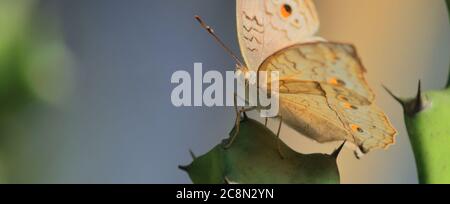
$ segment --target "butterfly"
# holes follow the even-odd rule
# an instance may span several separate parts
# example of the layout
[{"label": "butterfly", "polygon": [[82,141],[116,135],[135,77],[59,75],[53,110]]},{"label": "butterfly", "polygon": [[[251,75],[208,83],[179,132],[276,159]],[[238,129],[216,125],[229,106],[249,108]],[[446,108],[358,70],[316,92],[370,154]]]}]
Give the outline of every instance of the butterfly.
[{"label": "butterfly", "polygon": [[[246,66],[238,64],[239,71],[249,70],[257,72],[265,71],[270,72],[276,70],[279,74],[279,87],[278,94],[280,107],[279,116],[284,123],[306,136],[320,143],[345,140],[357,152],[364,154],[379,148],[385,148],[394,143],[394,139],[397,132],[381,109],[374,104],[375,97],[364,77],[366,71],[353,45],[333,42],[329,42],[320,37],[316,36],[320,24],[314,3],[310,0],[237,0],[236,4],[238,40]],[[209,30],[214,35],[213,30],[206,26]],[[281,121],[278,130],[278,135],[281,127]],[[273,83],[268,79],[267,84]]]},{"label": "butterfly", "polygon": [[[346,140],[356,145],[364,153],[379,148],[384,148],[393,143],[396,131],[382,110],[374,104],[375,97],[364,77],[366,71],[361,62],[354,46],[347,44],[327,42],[322,38],[315,36],[320,24],[314,3],[310,0],[237,0],[237,24],[238,36],[241,50],[248,69],[256,71],[278,71],[280,75],[279,85],[280,115],[285,123],[304,135],[321,143],[333,141]],[[317,86],[311,86],[312,82]]]}]

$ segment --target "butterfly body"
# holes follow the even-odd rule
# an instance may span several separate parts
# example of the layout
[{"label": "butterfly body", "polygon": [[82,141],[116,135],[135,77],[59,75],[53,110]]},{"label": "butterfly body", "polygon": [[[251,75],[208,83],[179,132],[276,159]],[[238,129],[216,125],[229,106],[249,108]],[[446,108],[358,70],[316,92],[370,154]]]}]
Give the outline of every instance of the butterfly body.
[{"label": "butterfly body", "polygon": [[[353,46],[346,44],[327,42],[322,38],[315,36],[319,26],[319,21],[312,0],[237,0],[237,18],[238,34],[241,50],[247,66],[244,70],[261,71],[271,72],[276,70],[279,74],[279,91],[280,110],[279,114],[284,122],[300,133],[321,143],[333,141],[346,140],[354,144],[365,154],[373,149],[384,148],[393,143],[396,132],[385,115],[374,103],[375,96],[364,78],[365,70]],[[269,84],[273,82],[270,78],[262,84]]]}]

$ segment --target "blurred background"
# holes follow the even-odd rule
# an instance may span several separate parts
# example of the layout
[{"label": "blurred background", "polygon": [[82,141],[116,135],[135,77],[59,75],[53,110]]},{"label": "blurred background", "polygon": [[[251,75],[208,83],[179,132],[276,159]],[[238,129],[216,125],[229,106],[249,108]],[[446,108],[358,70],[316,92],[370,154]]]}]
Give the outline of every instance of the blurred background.
[{"label": "blurred background", "polygon": [[[227,0],[133,0],[129,1],[117,0],[0,0],[0,183],[190,183],[188,176],[177,169],[177,165],[190,163],[189,148],[198,154],[203,154],[224,138],[233,125],[233,108],[176,108],[171,105],[170,94],[175,85],[170,83],[171,74],[179,69],[193,71],[193,62],[204,62],[203,70],[232,70],[235,64],[192,19],[195,14],[201,15],[222,37],[231,48],[238,52],[235,23],[235,2]],[[415,163],[403,123],[402,109],[380,88],[383,83],[401,96],[413,96],[417,89],[417,81],[421,78],[425,89],[438,89],[444,86],[448,73],[450,42],[450,31],[445,2],[438,0],[315,0],[322,23],[320,35],[330,40],[355,44],[368,71],[367,78],[377,95],[377,103],[383,108],[399,131],[395,144],[385,151],[375,151],[358,161],[350,150],[345,150],[338,160],[343,183],[417,183]],[[320,145],[301,136],[284,125],[281,137],[299,152],[331,152],[337,144]]]}]

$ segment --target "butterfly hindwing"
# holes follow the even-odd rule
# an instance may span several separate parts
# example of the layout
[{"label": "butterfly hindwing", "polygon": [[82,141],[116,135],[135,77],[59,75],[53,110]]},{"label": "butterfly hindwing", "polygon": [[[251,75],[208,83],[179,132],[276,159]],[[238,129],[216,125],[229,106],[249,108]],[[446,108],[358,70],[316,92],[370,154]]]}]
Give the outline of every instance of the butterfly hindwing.
[{"label": "butterfly hindwing", "polygon": [[[355,143],[359,146],[363,153],[368,153],[371,149],[380,148],[385,148],[389,145],[394,143],[394,137],[396,132],[385,115],[382,110],[372,103],[369,104],[365,103],[355,103],[355,101],[359,101],[357,94],[349,90],[342,91],[342,87],[337,87],[327,84],[321,84],[322,89],[326,92],[326,98],[328,103],[333,110],[335,110],[343,124],[354,138]],[[351,94],[345,94],[346,92]]]},{"label": "butterfly hindwing", "polygon": [[[273,55],[262,64],[259,71],[280,71],[280,111],[283,117],[288,116],[284,120],[300,132],[309,134],[308,136],[320,142],[341,140],[345,139],[354,143],[365,153],[377,148],[383,148],[393,143],[396,132],[383,112],[373,103],[374,97],[373,93],[364,79],[364,70],[361,63],[357,57],[356,52],[352,46],[343,44],[318,42],[318,43],[301,44],[289,47]],[[317,86],[311,86],[307,81],[316,82]],[[338,134],[329,132],[323,129],[334,130]],[[316,88],[316,93],[310,90]],[[320,90],[324,94],[317,94]],[[303,108],[306,103],[308,108]],[[307,92],[301,91],[306,88]],[[305,122],[309,122],[306,127]]]},{"label": "butterfly hindwing", "polygon": [[326,99],[323,95],[307,94],[300,94],[280,93],[280,113],[284,122],[295,130],[305,135],[306,136],[319,142],[327,142],[339,140],[346,140],[353,141],[347,130],[341,125],[341,122],[334,111],[328,107]]}]

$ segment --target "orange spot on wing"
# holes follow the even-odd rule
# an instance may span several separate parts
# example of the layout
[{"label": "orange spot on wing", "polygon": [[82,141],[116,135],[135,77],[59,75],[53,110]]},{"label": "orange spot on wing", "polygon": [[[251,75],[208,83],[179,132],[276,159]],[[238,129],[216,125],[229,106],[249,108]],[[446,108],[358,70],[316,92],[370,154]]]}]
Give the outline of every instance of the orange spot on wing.
[{"label": "orange spot on wing", "polygon": [[342,95],[340,95],[339,94],[338,99],[343,101],[347,101],[350,100],[346,97]]},{"label": "orange spot on wing", "polygon": [[343,106],[348,109],[357,109],[357,107],[349,103],[344,103],[344,105]]},{"label": "orange spot on wing", "polygon": [[361,129],[358,125],[352,124],[350,126],[353,132],[360,132],[360,133],[364,132],[363,129]]},{"label": "orange spot on wing", "polygon": [[337,86],[344,86],[345,84],[345,82],[335,77],[331,78],[328,80],[328,82],[329,84]]},{"label": "orange spot on wing", "polygon": [[334,85],[338,85],[338,81],[337,78],[331,78],[327,81],[331,84]]},{"label": "orange spot on wing", "polygon": [[292,8],[288,5],[286,4],[282,6],[281,9],[281,15],[286,18],[290,16],[291,16],[292,12]]}]

